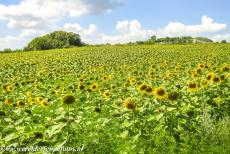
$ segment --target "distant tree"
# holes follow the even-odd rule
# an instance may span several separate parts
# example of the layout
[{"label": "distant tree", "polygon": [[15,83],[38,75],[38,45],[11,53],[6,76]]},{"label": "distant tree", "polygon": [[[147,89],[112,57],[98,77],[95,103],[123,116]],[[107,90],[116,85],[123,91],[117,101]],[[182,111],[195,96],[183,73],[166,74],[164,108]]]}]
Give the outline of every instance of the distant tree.
[{"label": "distant tree", "polygon": [[9,48],[7,48],[2,51],[2,52],[7,53],[14,52]]},{"label": "distant tree", "polygon": [[85,45],[82,41],[81,43],[80,35],[72,32],[56,31],[55,32],[48,34],[45,35],[40,37],[37,37],[30,42],[29,42],[27,47],[23,48],[28,51],[29,50],[44,50],[60,48],[67,48],[75,46],[80,46]]},{"label": "distant tree", "polygon": [[226,40],[222,40],[221,43],[227,43],[227,41]]},{"label": "distant tree", "polygon": [[136,41],[136,44],[144,44],[144,41]]},{"label": "distant tree", "polygon": [[155,35],[151,37],[151,41],[154,41],[154,43],[157,39],[156,35]]}]

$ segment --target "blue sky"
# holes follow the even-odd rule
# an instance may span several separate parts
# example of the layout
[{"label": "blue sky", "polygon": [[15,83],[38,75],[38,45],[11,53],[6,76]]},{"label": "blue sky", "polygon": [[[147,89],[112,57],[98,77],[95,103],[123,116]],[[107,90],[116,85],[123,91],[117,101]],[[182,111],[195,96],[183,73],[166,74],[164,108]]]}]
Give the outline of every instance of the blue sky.
[{"label": "blue sky", "polygon": [[146,40],[152,35],[157,35],[157,37],[190,35],[193,36],[206,36],[216,41],[219,41],[225,39],[230,41],[230,34],[228,26],[230,25],[230,12],[227,7],[230,6],[230,1],[226,0],[172,0],[98,0],[61,0],[57,1],[53,0],[0,0],[0,49],[7,48],[21,48],[25,46],[29,40],[37,36],[45,34],[55,30],[61,30],[72,31],[80,34],[84,42],[95,44],[98,43],[122,43],[139,40]]}]

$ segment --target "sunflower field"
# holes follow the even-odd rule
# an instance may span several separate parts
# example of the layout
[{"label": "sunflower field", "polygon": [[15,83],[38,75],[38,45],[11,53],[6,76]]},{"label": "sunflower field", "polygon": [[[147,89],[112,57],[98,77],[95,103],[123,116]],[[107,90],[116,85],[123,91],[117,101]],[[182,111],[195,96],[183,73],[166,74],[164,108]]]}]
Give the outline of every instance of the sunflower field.
[{"label": "sunflower field", "polygon": [[[56,148],[63,147],[72,147],[84,149],[78,153],[132,153],[143,153],[147,154],[164,153],[230,153],[230,44],[195,44],[193,45],[131,45],[87,47],[41,51],[10,53],[0,54],[0,147],[52,147]],[[37,151],[37,153],[53,153],[45,151]],[[0,153],[12,152],[2,150]]]}]

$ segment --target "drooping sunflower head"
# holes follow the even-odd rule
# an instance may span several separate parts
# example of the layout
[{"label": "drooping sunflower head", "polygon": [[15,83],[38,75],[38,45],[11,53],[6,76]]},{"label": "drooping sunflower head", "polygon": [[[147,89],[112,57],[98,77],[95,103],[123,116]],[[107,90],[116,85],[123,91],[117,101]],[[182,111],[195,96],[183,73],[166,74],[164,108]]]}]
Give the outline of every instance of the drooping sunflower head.
[{"label": "drooping sunflower head", "polygon": [[75,97],[71,95],[66,95],[68,96],[64,96],[62,101],[64,102],[62,103],[69,105],[74,103],[75,101]]}]

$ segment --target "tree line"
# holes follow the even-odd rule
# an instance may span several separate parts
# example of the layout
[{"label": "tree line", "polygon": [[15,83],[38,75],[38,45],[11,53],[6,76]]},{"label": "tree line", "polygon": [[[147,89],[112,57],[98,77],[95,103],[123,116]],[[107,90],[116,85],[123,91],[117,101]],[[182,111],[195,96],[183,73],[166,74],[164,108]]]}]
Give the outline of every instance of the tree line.
[{"label": "tree line", "polygon": [[[80,35],[72,32],[58,31],[56,31],[52,32],[52,33],[37,37],[31,40],[28,44],[24,49],[20,49],[12,50],[8,48],[1,51],[0,52],[5,53],[17,52],[24,51],[43,50],[56,49],[67,48],[84,46],[88,45],[81,41]],[[194,37],[194,38],[189,36],[177,37],[171,37],[157,38],[155,35],[146,41],[139,41],[127,43],[127,44],[131,45],[136,44],[180,44],[201,43],[212,43],[214,42],[210,39],[203,37]],[[223,40],[219,43],[227,43],[227,40]],[[108,43],[104,45],[110,45]]]}]

